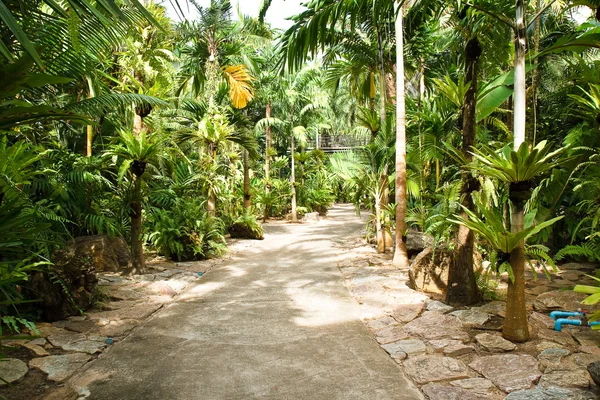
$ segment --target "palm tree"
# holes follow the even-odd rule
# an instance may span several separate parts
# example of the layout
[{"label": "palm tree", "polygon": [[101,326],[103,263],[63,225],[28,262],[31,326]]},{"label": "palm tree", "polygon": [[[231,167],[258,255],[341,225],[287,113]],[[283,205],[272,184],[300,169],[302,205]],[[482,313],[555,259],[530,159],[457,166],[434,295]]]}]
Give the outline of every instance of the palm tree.
[{"label": "palm tree", "polygon": [[130,208],[131,228],[130,236],[134,273],[141,274],[145,272],[145,263],[142,239],[142,231],[143,216],[142,211],[143,193],[143,185],[144,175],[149,165],[156,165],[161,155],[161,148],[164,142],[160,136],[147,134],[145,130],[136,135],[130,131],[121,131],[119,134],[119,142],[105,153],[109,156],[117,156],[120,162],[119,171],[120,180],[126,174],[130,175],[131,183]]}]

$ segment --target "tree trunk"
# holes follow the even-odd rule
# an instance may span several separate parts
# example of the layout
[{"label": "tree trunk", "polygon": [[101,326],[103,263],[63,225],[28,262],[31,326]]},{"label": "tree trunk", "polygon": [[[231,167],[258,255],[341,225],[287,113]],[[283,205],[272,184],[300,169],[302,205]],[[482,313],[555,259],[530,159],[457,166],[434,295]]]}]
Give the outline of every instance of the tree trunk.
[{"label": "tree trunk", "polygon": [[384,234],[381,222],[381,210],[382,190],[381,186],[375,193],[375,217],[376,239],[377,253],[385,253],[385,241]]},{"label": "tree trunk", "polygon": [[[92,156],[93,133],[93,129],[92,125],[87,125],[86,130],[87,130],[86,135],[86,154],[87,158]],[[88,84],[88,99],[95,97],[95,93],[92,82],[91,77],[87,76],[86,75],[86,79]]]},{"label": "tree trunk", "polygon": [[251,205],[250,185],[249,170],[249,156],[247,150],[243,150],[244,172],[243,190],[244,192],[244,201],[243,205],[245,210],[248,211]]},{"label": "tree trunk", "polygon": [[[534,65],[533,72],[532,70],[533,76],[531,90],[531,113],[532,131],[531,142],[534,147],[536,143],[537,123],[537,105],[539,81],[540,77],[538,69],[539,60],[536,56],[533,61]],[[538,54],[540,45],[541,27],[541,17],[539,17],[535,22],[534,45],[534,54]],[[541,0],[536,0],[536,15],[540,12],[542,7]]]},{"label": "tree trunk", "polygon": [[[475,243],[473,232],[467,227],[459,224],[455,240],[455,248],[452,263],[449,269],[446,301],[451,304],[468,305],[477,303],[481,299],[475,278],[473,258]],[[472,161],[471,149],[475,142],[476,132],[476,119],[478,58],[481,54],[481,47],[476,37],[468,41],[465,51],[465,69],[466,81],[471,83],[465,95],[463,110],[462,154],[468,162]],[[471,193],[478,190],[478,182],[473,177],[470,171],[463,170],[461,174],[462,185],[460,198],[463,206],[473,212],[474,206]],[[467,213],[461,209],[460,214],[463,218],[468,218]]]},{"label": "tree trunk", "polygon": [[142,177],[135,174],[133,176],[133,190],[130,208],[131,228],[130,226],[132,257],[134,273],[139,274],[143,274],[145,271],[145,263],[142,239],[142,187],[141,189]]},{"label": "tree trunk", "polygon": [[[525,267],[524,246],[524,241],[521,241],[517,247],[510,253],[510,262],[515,281],[509,280],[508,285],[505,320],[502,334],[505,339],[520,342],[528,341],[529,335],[525,299],[525,282],[524,271]],[[523,0],[517,0],[516,17],[515,61],[514,78],[514,121],[513,125],[514,131],[514,149],[516,152],[525,139],[526,113],[526,94],[525,63],[526,35],[524,16],[524,7]],[[509,196],[512,201],[511,232],[516,233],[524,228],[524,211],[521,199],[522,195],[515,193],[522,189],[517,186],[512,185],[509,189]]]},{"label": "tree trunk", "polygon": [[[502,331],[502,335],[505,339],[517,342],[526,342],[529,338],[529,332],[526,308],[525,289],[525,280],[524,271],[525,267],[524,244],[522,240],[519,245],[510,254],[510,262],[514,277],[514,281],[509,280],[506,301],[506,314]],[[511,217],[511,231],[514,233],[524,229],[524,211],[522,206],[518,205],[513,205],[513,211]]]},{"label": "tree trunk", "polygon": [[143,120],[141,116],[135,110],[135,106],[134,108],[134,112],[133,131],[134,135],[136,136],[140,134],[143,128]]},{"label": "tree trunk", "polygon": [[209,188],[208,192],[207,207],[207,212],[209,216],[214,217],[216,216],[216,195],[213,189]]},{"label": "tree trunk", "polygon": [[[387,168],[386,168],[384,173],[380,177],[380,185],[382,189],[381,210],[385,209],[389,203],[389,197],[390,193],[388,181],[388,177]],[[393,239],[391,235],[391,222],[389,216],[386,214],[384,217],[384,223],[382,229],[384,245],[384,250],[393,246]]]},{"label": "tree trunk", "polygon": [[[265,174],[265,193],[268,195],[270,192],[271,187],[270,180],[270,159],[269,150],[271,146],[272,134],[270,126],[267,126],[265,136],[265,164],[264,168]],[[270,217],[270,205],[266,205],[263,214],[263,223]],[[267,101],[265,113],[266,118],[271,118],[271,104]]]},{"label": "tree trunk", "polygon": [[383,34],[378,26],[377,30],[378,50],[379,73],[380,87],[380,129],[384,129],[383,128],[385,124],[386,114],[386,78],[384,62]]},{"label": "tree trunk", "polygon": [[291,183],[291,196],[292,194],[291,203],[291,208],[292,206],[291,213],[291,222],[298,222],[297,212],[296,207],[296,193],[295,170],[295,148],[294,135],[292,130],[291,137],[291,175],[290,179]]},{"label": "tree trunk", "polygon": [[400,5],[402,3],[396,3],[397,11],[397,17],[395,22],[396,46],[396,148],[395,167],[396,171],[395,186],[395,195],[396,209],[395,211],[396,223],[395,231],[396,241],[393,260],[393,265],[399,268],[407,268],[409,264],[407,251],[403,236],[406,230],[406,204],[407,200],[406,181],[406,144],[405,99],[404,64],[403,53],[403,11]]}]

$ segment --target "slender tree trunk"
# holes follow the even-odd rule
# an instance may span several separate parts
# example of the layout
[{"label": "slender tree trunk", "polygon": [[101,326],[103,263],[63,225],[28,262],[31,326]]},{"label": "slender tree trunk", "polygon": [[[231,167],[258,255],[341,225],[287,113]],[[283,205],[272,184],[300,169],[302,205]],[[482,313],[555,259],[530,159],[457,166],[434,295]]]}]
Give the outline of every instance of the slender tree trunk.
[{"label": "slender tree trunk", "polygon": [[209,216],[214,217],[216,216],[216,195],[213,189],[209,188],[208,192],[207,207],[207,212]]},{"label": "slender tree trunk", "polygon": [[[91,157],[92,155],[93,133],[93,129],[92,125],[87,125],[86,140],[86,153],[87,157]],[[88,84],[88,99],[95,97],[95,93],[91,77],[87,76],[86,75],[86,79]]]},{"label": "slender tree trunk", "polygon": [[395,231],[396,241],[393,260],[393,265],[399,268],[407,268],[409,263],[406,245],[404,241],[404,235],[406,231],[406,205],[407,201],[406,178],[406,143],[405,98],[404,66],[403,51],[403,11],[400,5],[402,3],[396,3],[397,11],[397,17],[395,22],[396,46],[396,148],[395,167],[396,171],[395,186],[395,195],[396,209],[395,211],[396,223]]},{"label": "slender tree trunk", "polygon": [[134,112],[133,131],[134,135],[136,136],[140,134],[143,128],[143,120],[141,116],[142,115],[139,115],[135,109],[135,105],[134,108]]},{"label": "slender tree trunk", "polygon": [[[529,340],[529,332],[526,312],[524,274],[525,265],[524,248],[524,241],[521,241],[517,247],[510,253],[510,262],[515,281],[509,280],[508,285],[505,320],[502,333],[503,337],[509,340],[523,342]],[[526,47],[526,33],[524,15],[525,10],[523,0],[517,0],[516,17],[515,61],[514,78],[514,136],[514,150],[517,151],[521,144],[525,142],[526,111],[525,51]],[[508,191],[512,202],[511,232],[516,233],[524,228],[524,212],[521,197],[518,193],[522,188],[512,184]]]},{"label": "slender tree trunk", "polygon": [[130,208],[131,228],[130,226],[132,257],[134,273],[139,274],[143,274],[145,271],[145,263],[142,239],[142,186],[142,180],[141,176],[134,173],[133,176],[133,190]]},{"label": "slender tree trunk", "polygon": [[[474,234],[469,228],[460,224],[455,239],[455,248],[452,262],[448,276],[448,285],[446,301],[451,304],[469,305],[476,303],[481,299],[475,278],[473,256],[475,248]],[[476,37],[468,41],[465,51],[465,69],[466,81],[471,83],[465,95],[463,111],[462,154],[469,163],[473,159],[470,151],[475,142],[476,132],[476,119],[478,58],[481,54],[481,47]],[[461,174],[462,185],[460,198],[463,206],[469,210],[474,211],[474,206],[471,193],[478,189],[478,183],[469,171],[464,170]],[[464,218],[468,218],[467,213],[462,209],[460,215]]]},{"label": "slender tree trunk", "polygon": [[384,61],[383,34],[378,26],[377,30],[378,50],[379,71],[380,91],[380,129],[384,128],[386,117],[386,77]]},{"label": "slender tree trunk", "polygon": [[[533,72],[532,70],[533,76],[531,90],[531,96],[532,100],[531,105],[531,111],[532,131],[531,142],[534,147],[537,139],[536,137],[537,129],[537,110],[539,79],[538,65],[539,61],[538,57],[535,57],[533,61],[534,65]],[[534,45],[534,54],[539,53],[541,30],[541,16],[535,22]],[[541,10],[542,4],[540,0],[536,0],[536,16]]]},{"label": "slender tree trunk", "polygon": [[297,212],[296,208],[296,193],[295,170],[295,144],[293,131],[292,129],[291,138],[291,175],[290,179],[291,183],[291,194],[292,196],[291,201],[291,205],[292,209],[291,212],[292,222],[298,222]]},{"label": "slender tree trunk", "polygon": [[385,253],[385,244],[384,233],[383,228],[381,222],[382,218],[381,205],[383,192],[381,187],[375,192],[375,217],[376,239],[377,253]]},{"label": "slender tree trunk", "polygon": [[[271,187],[270,180],[270,157],[269,152],[271,145],[272,138],[272,134],[271,127],[267,125],[265,136],[265,164],[264,168],[265,174],[265,193],[268,195],[270,192]],[[263,214],[263,223],[270,217],[270,204],[266,204]],[[271,103],[267,101],[265,113],[266,119],[271,117]]]},{"label": "slender tree trunk", "polygon": [[[524,272],[525,268],[524,241],[521,241],[519,245],[510,254],[510,262],[514,276],[514,282],[509,280],[508,285],[506,307],[506,314],[502,331],[502,335],[505,339],[517,342],[526,342],[529,338],[529,332],[526,308],[525,289],[525,279]],[[524,212],[523,207],[519,204],[512,206],[511,225],[511,231],[515,233],[524,229]]]},{"label": "slender tree trunk", "polygon": [[248,151],[244,149],[243,153],[244,169],[244,179],[243,183],[244,199],[244,208],[247,212],[251,205],[250,183],[249,172],[249,158]]}]

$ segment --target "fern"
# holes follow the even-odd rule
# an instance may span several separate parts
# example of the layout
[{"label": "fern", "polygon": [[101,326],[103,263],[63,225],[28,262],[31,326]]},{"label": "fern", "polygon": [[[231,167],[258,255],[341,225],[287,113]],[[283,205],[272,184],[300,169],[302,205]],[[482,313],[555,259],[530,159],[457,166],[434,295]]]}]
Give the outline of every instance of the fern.
[{"label": "fern", "polygon": [[591,240],[578,245],[568,245],[566,246],[556,253],[555,258],[557,260],[561,260],[567,257],[572,257],[576,259],[584,258],[591,262],[600,261],[600,243],[596,240]]}]

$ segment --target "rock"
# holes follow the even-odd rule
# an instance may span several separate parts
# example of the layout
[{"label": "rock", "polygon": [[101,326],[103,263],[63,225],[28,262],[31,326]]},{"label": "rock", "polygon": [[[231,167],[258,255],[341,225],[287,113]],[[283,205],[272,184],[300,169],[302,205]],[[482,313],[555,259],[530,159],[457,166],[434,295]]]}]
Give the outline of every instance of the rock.
[{"label": "rock", "polygon": [[553,329],[555,321],[547,315],[539,313],[534,311],[531,314],[528,321],[530,325],[537,329]]},{"label": "rock", "polygon": [[[54,253],[52,259],[54,264],[52,268],[52,275],[45,271],[38,271],[32,274],[27,290],[29,296],[41,300],[35,304],[41,309],[43,318],[48,321],[55,321],[64,319],[69,316],[80,314],[80,310],[87,310],[92,304],[97,292],[97,283],[95,253],[83,253],[85,247],[80,247],[76,244],[72,244]],[[93,244],[89,251],[96,251]]]},{"label": "rock", "polygon": [[474,347],[470,345],[465,345],[461,343],[462,344],[451,345],[444,348],[443,351],[444,355],[451,357],[457,357],[466,354],[468,354],[475,351]]},{"label": "rock", "polygon": [[158,292],[160,295],[172,297],[176,296],[178,293],[175,289],[168,284],[167,283],[163,283],[159,285]]},{"label": "rock", "polygon": [[417,255],[410,267],[409,276],[409,281],[412,288],[416,290],[431,293],[445,295],[447,290],[448,278],[448,271],[451,261],[451,252],[446,248],[436,247],[435,251],[430,247],[428,247]]},{"label": "rock", "polygon": [[149,303],[147,304],[140,304],[125,308],[95,313],[89,313],[88,317],[92,320],[105,318],[111,321],[125,320],[128,319],[144,320],[163,306],[160,304],[155,304]]},{"label": "rock", "polygon": [[46,344],[47,342],[45,338],[39,338],[32,340],[27,343],[30,344],[39,346],[42,346]]},{"label": "rock", "polygon": [[22,346],[32,351],[36,356],[41,357],[50,355],[50,354],[47,350],[40,346],[35,344],[27,343]]},{"label": "rock", "polygon": [[450,315],[456,316],[460,322],[464,325],[471,326],[480,326],[486,323],[490,319],[489,314],[476,310],[470,309],[465,310],[459,310],[451,312]]},{"label": "rock", "polygon": [[570,388],[574,388],[587,389],[590,384],[588,372],[582,369],[577,370],[563,371],[557,371],[549,373],[543,375],[538,385],[544,388],[548,388],[554,386]]},{"label": "rock", "polygon": [[[264,232],[261,226],[251,226],[246,223],[242,221],[243,222],[235,222],[230,226],[228,230],[232,238],[264,240]],[[317,217],[318,219],[318,213],[316,213]]]},{"label": "rock", "polygon": [[430,383],[422,386],[422,391],[432,400],[486,400],[489,398],[485,395],[482,395],[465,389],[460,387],[454,387],[436,383]]},{"label": "rock", "polygon": [[487,394],[495,390],[496,388],[490,380],[482,378],[469,378],[465,379],[452,381],[451,380],[450,385],[463,388],[480,394]]},{"label": "rock", "polygon": [[36,368],[48,374],[48,379],[57,382],[61,382],[67,379],[80,369],[83,365],[91,359],[90,355],[79,353],[73,353],[75,354],[58,355],[32,359],[29,363],[30,368]]},{"label": "rock", "polygon": [[410,377],[419,385],[428,383],[456,379],[469,378],[468,370],[465,364],[459,360],[449,357],[445,357],[437,355],[421,355],[409,359],[403,363],[405,369],[405,373]]},{"label": "rock", "polygon": [[417,254],[424,250],[427,246],[431,246],[433,242],[433,238],[425,234],[414,229],[410,229],[407,231],[406,244],[405,242],[409,258]]},{"label": "rock", "polygon": [[555,362],[560,362],[561,359],[566,356],[570,353],[567,349],[561,348],[550,348],[542,351],[538,356],[538,360],[547,360]]},{"label": "rock", "polygon": [[582,367],[586,367],[591,363],[598,362],[596,361],[600,362],[600,356],[596,355],[592,355],[583,353],[577,353],[570,356],[570,357],[573,361],[575,365]]},{"label": "rock", "polygon": [[392,315],[394,319],[401,323],[406,323],[411,321],[418,317],[421,313],[423,308],[423,303],[416,303],[414,304],[405,304],[395,307],[393,311]]},{"label": "rock", "polygon": [[393,318],[389,316],[384,317],[372,320],[367,323],[367,327],[372,330],[378,330],[391,326],[398,325],[398,322]]},{"label": "rock", "polygon": [[569,351],[563,348],[549,348],[544,350],[538,355],[538,359],[540,362],[539,370],[543,372],[549,372],[552,370],[557,370],[557,367],[560,363],[563,357],[569,356]]},{"label": "rock", "polygon": [[102,235],[96,235],[94,236],[84,236],[75,238],[74,240],[67,244],[67,247],[61,250],[62,256],[66,256],[73,261],[79,258],[89,258],[96,272],[116,272],[122,270],[131,268],[132,258],[128,245],[121,237],[110,237]]},{"label": "rock", "polygon": [[70,320],[68,321],[58,321],[53,324],[56,326],[74,332],[81,333],[85,333],[99,329],[96,321],[87,320],[79,321],[74,321]]},{"label": "rock", "polygon": [[136,320],[120,320],[118,321],[114,321],[100,329],[99,334],[104,337],[117,337],[126,335],[130,331],[139,325],[140,322]]},{"label": "rock", "polygon": [[595,384],[600,387],[600,361],[595,361],[597,362],[593,362],[588,365],[587,366],[587,370]]},{"label": "rock", "polygon": [[302,216],[301,221],[304,222],[318,222],[320,219],[319,212],[309,212],[311,213],[306,213]]},{"label": "rock", "polygon": [[545,312],[553,310],[557,310],[574,311],[582,307],[581,301],[587,297],[587,294],[574,292],[569,290],[570,291],[552,291],[543,293],[538,296],[534,303],[534,309],[538,311]]},{"label": "rock", "polygon": [[547,286],[536,286],[534,287],[529,289],[525,289],[527,294],[536,295],[536,296],[546,292],[548,292],[552,290],[553,289]]},{"label": "rock", "polygon": [[536,344],[536,348],[538,352],[541,352],[547,349],[554,348],[562,348],[558,343],[546,341],[539,342],[541,343]]},{"label": "rock", "polygon": [[505,312],[506,306],[505,302],[499,301],[493,301],[491,302],[479,307],[473,308],[471,309],[476,310],[485,313],[497,315],[503,317],[505,317]]},{"label": "rock", "polygon": [[516,391],[509,394],[504,400],[590,400],[597,399],[596,395],[592,393],[579,390],[566,389],[566,388],[551,387],[547,389],[532,389]]},{"label": "rock", "polygon": [[447,338],[468,341],[469,337],[467,333],[462,330],[462,325],[455,317],[435,312],[426,312],[420,317],[410,322],[404,326],[404,330],[408,333],[429,340]]},{"label": "rock", "polygon": [[427,343],[436,351],[443,351],[444,348],[451,346],[460,345],[464,343],[460,340],[448,339],[439,339],[437,340],[431,340]]},{"label": "rock", "polygon": [[0,386],[5,386],[21,379],[27,374],[28,370],[27,364],[22,361],[18,359],[10,358],[5,358],[0,361]]},{"label": "rock", "polygon": [[379,330],[376,333],[376,341],[381,344],[386,344],[398,341],[399,340],[407,339],[409,336],[405,330],[400,326],[390,326],[390,327]]},{"label": "rock", "polygon": [[452,312],[451,311],[455,309],[451,306],[436,300],[431,300],[426,303],[426,310],[429,311],[434,311],[444,313]]},{"label": "rock", "polygon": [[504,355],[496,355],[479,357],[469,364],[470,367],[481,374],[486,378],[490,380],[498,387],[505,392],[511,392],[522,389],[527,389],[540,378],[541,374],[538,369],[538,363],[536,359],[528,355],[523,355],[508,354]]},{"label": "rock", "polygon": [[598,267],[597,266],[596,264],[590,263],[581,263],[571,262],[573,263],[569,263],[563,264],[559,266],[559,270],[593,270]]},{"label": "rock", "polygon": [[[447,290],[448,280],[448,271],[453,255],[451,251],[445,246],[436,246],[435,249],[428,247],[418,254],[410,266],[409,275],[409,282],[411,287],[416,290],[436,294],[445,295]],[[482,263],[481,255],[477,252],[474,253],[474,265],[477,270],[481,269]]]},{"label": "rock", "polygon": [[543,340],[555,342],[567,347],[571,347],[572,348],[576,346],[576,344],[570,333],[563,331],[560,332],[552,330],[546,329],[540,329],[537,333],[538,337]]},{"label": "rock", "polygon": [[404,358],[407,356],[412,356],[425,353],[426,351],[426,347],[424,343],[420,340],[416,339],[408,339],[406,340],[401,340],[391,343],[380,346],[385,350],[394,358],[399,358],[394,356],[397,354],[404,354]]},{"label": "rock", "polygon": [[109,295],[110,299],[116,301],[128,301],[139,300],[147,296],[140,290],[136,290],[132,288],[120,288],[122,287],[110,290]]},{"label": "rock", "polygon": [[493,352],[500,352],[511,351],[515,349],[516,345],[509,341],[504,339],[499,335],[487,333],[483,333],[475,336],[475,341],[488,351]]},{"label": "rock", "polygon": [[49,336],[48,339],[53,346],[62,348],[63,350],[81,352],[91,354],[99,353],[106,347],[102,341],[88,340],[85,335],[76,333],[69,333],[67,334]]},{"label": "rock", "polygon": [[573,332],[572,335],[577,342],[582,346],[586,346],[598,348],[600,345],[600,332],[592,330],[587,330],[579,332]]}]

